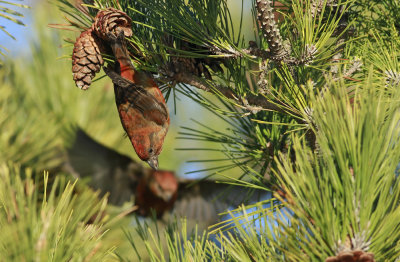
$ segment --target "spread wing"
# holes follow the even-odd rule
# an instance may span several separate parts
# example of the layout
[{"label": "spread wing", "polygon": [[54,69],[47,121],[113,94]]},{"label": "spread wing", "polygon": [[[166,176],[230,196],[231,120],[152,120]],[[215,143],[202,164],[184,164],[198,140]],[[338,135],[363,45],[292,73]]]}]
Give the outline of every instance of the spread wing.
[{"label": "spread wing", "polygon": [[[120,205],[132,199],[140,179],[145,174],[147,169],[130,158],[119,153],[97,142],[83,131],[78,129],[76,133],[76,138],[74,142],[67,152],[67,159],[63,167],[64,171],[74,174],[79,177],[84,178],[90,178],[90,185],[96,189],[100,189],[103,194],[110,191],[109,202],[116,205]],[[220,218],[219,214],[231,208],[235,208],[241,204],[251,204],[266,198],[266,191],[258,190],[251,191],[244,187],[228,185],[210,180],[197,181],[193,180],[180,180],[178,195],[178,199],[174,204],[172,214],[181,217],[186,217],[191,220],[200,221],[207,226],[218,222]]]},{"label": "spread wing", "polygon": [[131,188],[135,188],[139,179],[144,173],[144,167],[130,158],[104,146],[96,141],[79,128],[76,133],[76,138],[74,142],[67,152],[67,160],[64,164],[63,168],[66,172],[71,173],[78,177],[90,178],[90,185],[96,189],[100,189],[103,194],[110,192],[109,202],[118,205],[130,200],[133,193]]},{"label": "spread wing", "polygon": [[249,204],[257,202],[265,198],[267,194],[266,191],[250,189],[245,187],[231,185],[220,183],[210,180],[203,180],[192,185],[192,181],[188,181],[181,183],[179,188],[178,199],[175,203],[173,213],[178,216],[186,217],[189,219],[197,220],[209,225],[216,223],[220,218],[219,214],[231,208],[235,208],[242,204]]}]

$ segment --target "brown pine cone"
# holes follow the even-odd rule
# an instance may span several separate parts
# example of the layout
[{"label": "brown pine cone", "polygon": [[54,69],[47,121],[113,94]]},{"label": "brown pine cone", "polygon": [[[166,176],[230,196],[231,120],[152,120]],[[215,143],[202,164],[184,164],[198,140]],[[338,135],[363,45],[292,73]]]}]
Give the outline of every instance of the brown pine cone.
[{"label": "brown pine cone", "polygon": [[132,37],[132,29],[131,27],[132,23],[132,19],[124,12],[114,8],[109,8],[98,12],[96,16],[92,25],[92,29],[97,35],[99,37],[104,40],[109,41],[107,34],[110,32],[117,36],[122,29],[126,37]]},{"label": "brown pine cone", "polygon": [[93,34],[92,29],[88,29],[80,34],[75,43],[72,56],[72,66],[73,78],[76,84],[79,88],[84,90],[88,89],[96,73],[100,71],[100,69],[104,62],[100,51],[100,47],[101,47],[99,39]]},{"label": "brown pine cone", "polygon": [[326,262],[375,262],[374,255],[373,253],[367,252],[360,250],[354,250],[352,251],[344,251],[340,252],[337,256],[332,257],[328,257],[325,261]]}]

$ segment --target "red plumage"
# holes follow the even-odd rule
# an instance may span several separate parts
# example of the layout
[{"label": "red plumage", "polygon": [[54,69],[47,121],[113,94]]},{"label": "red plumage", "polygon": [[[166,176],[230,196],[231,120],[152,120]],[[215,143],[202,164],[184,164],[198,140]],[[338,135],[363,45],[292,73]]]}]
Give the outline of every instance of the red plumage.
[{"label": "red plumage", "polygon": [[178,195],[178,181],[173,172],[157,170],[158,171],[153,170],[150,174],[146,174],[140,179],[135,192],[135,205],[137,205],[139,214],[143,216],[147,216],[151,214],[152,209],[156,214],[157,218],[159,218],[167,211],[171,210],[173,207]]},{"label": "red plumage", "polygon": [[177,177],[173,171],[155,170],[147,168],[127,157],[95,141],[82,130],[78,130],[75,142],[68,151],[67,161],[63,167],[64,171],[79,177],[90,178],[92,188],[101,190],[102,194],[109,192],[109,204],[120,205],[131,200],[133,195],[138,209],[138,213],[144,216],[152,215],[150,210],[154,210],[158,218],[166,218],[170,215],[180,217],[186,217],[208,225],[214,224],[219,218],[218,214],[225,211],[230,207],[236,207],[242,203],[253,203],[264,197],[267,191],[259,190],[251,191],[247,188],[206,180],[199,181]]},{"label": "red plumage", "polygon": [[158,169],[158,156],[161,152],[165,137],[167,133],[170,121],[168,109],[164,98],[160,90],[154,80],[147,73],[137,71],[131,63],[124,40],[124,36],[122,33],[116,37],[109,33],[110,42],[116,61],[116,71],[104,67],[106,74],[113,80],[117,107],[122,125],[128,136],[137,154],[142,161],[147,161],[152,168]]}]

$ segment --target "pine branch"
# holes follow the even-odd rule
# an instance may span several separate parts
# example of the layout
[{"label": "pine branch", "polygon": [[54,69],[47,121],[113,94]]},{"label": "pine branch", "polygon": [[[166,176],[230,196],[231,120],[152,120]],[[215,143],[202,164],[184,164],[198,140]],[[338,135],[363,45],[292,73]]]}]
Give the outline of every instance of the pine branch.
[{"label": "pine branch", "polygon": [[33,173],[31,169],[24,169],[11,162],[7,164],[0,164],[0,177],[2,181],[0,185],[0,199],[2,206],[0,213],[0,222],[2,226],[2,233],[0,237],[1,255],[3,261],[25,261],[29,260],[42,261],[105,261],[112,257],[114,242],[106,241],[102,239],[108,228],[107,219],[98,215],[104,213],[107,202],[106,198],[99,199],[98,194],[86,187],[81,187],[75,182],[68,181],[61,176],[57,176],[49,183],[49,176],[46,172],[43,178],[36,182],[35,181],[40,175]]},{"label": "pine branch", "polygon": [[279,102],[273,102],[269,101],[266,97],[261,94],[255,95],[251,94],[247,94],[246,97],[243,97],[234,92],[232,89],[226,86],[218,85],[212,86],[206,82],[203,78],[198,77],[192,74],[185,72],[174,73],[174,72],[167,70],[163,70],[164,75],[168,76],[167,81],[182,83],[190,85],[207,92],[218,93],[227,98],[234,100],[252,113],[256,113],[262,110],[274,111],[282,113],[288,113],[283,109],[283,105]]}]

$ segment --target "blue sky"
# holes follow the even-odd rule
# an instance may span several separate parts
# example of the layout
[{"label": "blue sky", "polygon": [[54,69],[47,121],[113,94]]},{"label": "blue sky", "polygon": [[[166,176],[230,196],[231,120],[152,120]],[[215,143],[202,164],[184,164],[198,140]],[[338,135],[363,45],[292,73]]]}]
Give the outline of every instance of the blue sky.
[{"label": "blue sky", "polygon": [[[22,26],[15,23],[0,16],[0,25],[4,26],[6,30],[14,36],[16,40],[13,39],[6,34],[0,30],[0,45],[6,47],[9,51],[8,55],[13,55],[17,54],[21,52],[27,52],[27,48],[29,48],[29,45],[27,45],[27,40],[30,36],[32,31],[31,24],[32,26],[32,21],[31,10],[13,6],[1,3],[2,7],[5,7],[14,10],[23,14],[25,16],[22,18],[17,18],[27,25],[26,26]],[[18,1],[13,0],[8,2],[22,4],[33,6],[35,1],[34,0]]]}]

